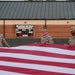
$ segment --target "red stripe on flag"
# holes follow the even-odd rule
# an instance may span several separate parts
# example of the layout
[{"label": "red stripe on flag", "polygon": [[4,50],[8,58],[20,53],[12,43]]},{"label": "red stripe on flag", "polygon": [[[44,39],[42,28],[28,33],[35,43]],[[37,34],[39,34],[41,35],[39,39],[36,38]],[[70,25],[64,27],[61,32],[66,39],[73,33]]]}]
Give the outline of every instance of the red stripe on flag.
[{"label": "red stripe on flag", "polygon": [[13,62],[24,63],[37,64],[44,65],[55,66],[62,67],[71,68],[75,68],[75,64],[64,63],[60,62],[62,63],[58,62],[51,62],[43,61],[39,60],[41,61],[34,60],[22,59],[15,58],[7,57],[0,57],[0,60],[3,61]]},{"label": "red stripe on flag", "polygon": [[[74,51],[75,51],[75,46],[69,45],[57,44],[47,44],[35,43],[37,44],[34,43],[32,44],[28,44],[28,46],[35,46],[46,47],[50,47],[63,49]],[[23,44],[23,46],[24,46],[24,45]],[[25,46],[26,46],[26,45],[25,44]]]},{"label": "red stripe on flag", "polygon": [[[71,74],[65,74],[65,73],[57,73],[57,72],[47,72],[47,71],[40,71],[41,70],[27,69],[27,68],[18,68],[18,67],[0,66],[0,69],[5,71],[10,71],[10,72],[22,73],[22,74],[30,74],[30,75],[71,75]],[[72,74],[72,75],[74,75]]]},{"label": "red stripe on flag", "polygon": [[75,59],[75,56],[68,55],[62,54],[50,53],[51,52],[38,51],[34,50],[36,51],[30,50],[23,50],[19,49],[21,50],[17,49],[19,50],[15,49],[16,50],[12,49],[1,49],[0,52],[13,53],[19,54],[17,53],[22,54],[29,54],[33,55],[46,56],[51,57],[64,58]]}]

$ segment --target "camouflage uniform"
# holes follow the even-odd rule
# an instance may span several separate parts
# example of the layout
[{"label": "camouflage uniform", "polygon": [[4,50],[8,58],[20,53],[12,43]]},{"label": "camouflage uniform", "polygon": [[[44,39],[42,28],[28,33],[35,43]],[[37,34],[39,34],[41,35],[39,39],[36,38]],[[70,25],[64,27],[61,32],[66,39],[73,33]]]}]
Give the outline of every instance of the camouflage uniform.
[{"label": "camouflage uniform", "polygon": [[75,36],[71,36],[69,39],[69,43],[68,41],[69,45],[75,45]]},{"label": "camouflage uniform", "polygon": [[9,46],[6,41],[2,34],[0,34],[0,47],[3,47],[2,43],[3,44],[4,43],[8,48]]},{"label": "camouflage uniform", "polygon": [[51,36],[47,35],[42,37],[41,38],[41,43],[48,43],[53,44],[53,41]]},{"label": "camouflage uniform", "polygon": [[[52,37],[48,35],[43,35],[45,36],[41,37],[41,43],[48,43],[53,44],[53,42]],[[43,32],[47,32],[46,28],[45,30],[44,28]]]},{"label": "camouflage uniform", "polygon": [[[70,37],[68,42],[70,46],[71,45],[75,45],[75,35]],[[71,27],[70,31],[75,31],[75,27]]]}]

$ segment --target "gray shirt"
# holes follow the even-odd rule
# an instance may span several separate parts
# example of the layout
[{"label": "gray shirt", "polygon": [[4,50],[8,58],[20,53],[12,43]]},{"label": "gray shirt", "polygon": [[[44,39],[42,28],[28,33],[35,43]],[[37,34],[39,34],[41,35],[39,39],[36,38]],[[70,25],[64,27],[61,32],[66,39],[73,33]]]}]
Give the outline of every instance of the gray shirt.
[{"label": "gray shirt", "polygon": [[41,38],[41,43],[48,43],[53,44],[53,40],[51,36],[47,35],[46,35],[42,37]]}]

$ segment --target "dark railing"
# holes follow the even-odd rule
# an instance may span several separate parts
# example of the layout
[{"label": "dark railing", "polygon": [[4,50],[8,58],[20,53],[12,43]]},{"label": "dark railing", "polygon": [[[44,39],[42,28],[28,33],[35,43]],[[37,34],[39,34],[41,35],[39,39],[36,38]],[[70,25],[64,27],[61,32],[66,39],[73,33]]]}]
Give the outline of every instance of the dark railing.
[{"label": "dark railing", "polygon": [[[10,46],[17,46],[26,44],[30,44],[35,42],[40,43],[40,38],[10,38],[6,39],[6,40]],[[66,38],[62,39],[53,39],[54,43],[57,44],[67,44],[68,43],[68,39]]]}]

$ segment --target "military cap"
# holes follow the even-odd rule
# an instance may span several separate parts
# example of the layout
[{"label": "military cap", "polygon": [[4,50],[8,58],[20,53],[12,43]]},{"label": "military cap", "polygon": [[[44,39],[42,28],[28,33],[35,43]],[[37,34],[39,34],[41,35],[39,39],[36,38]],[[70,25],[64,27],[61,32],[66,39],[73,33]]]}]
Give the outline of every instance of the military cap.
[{"label": "military cap", "polygon": [[48,32],[48,30],[47,29],[43,29],[42,33],[43,32]]},{"label": "military cap", "polygon": [[75,30],[75,26],[73,27],[71,27],[70,31],[74,31]]}]

